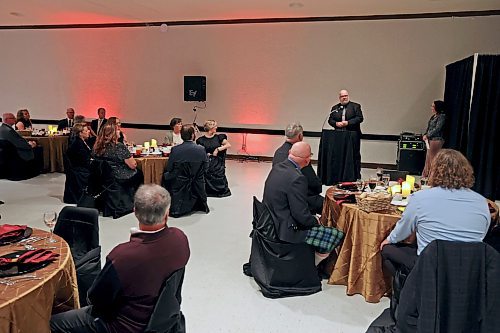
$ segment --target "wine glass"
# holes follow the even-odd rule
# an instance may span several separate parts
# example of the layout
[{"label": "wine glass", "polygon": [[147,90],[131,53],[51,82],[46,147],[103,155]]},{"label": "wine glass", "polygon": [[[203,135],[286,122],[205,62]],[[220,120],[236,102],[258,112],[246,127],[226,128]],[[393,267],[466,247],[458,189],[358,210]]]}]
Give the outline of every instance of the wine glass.
[{"label": "wine glass", "polygon": [[356,183],[357,189],[359,192],[363,192],[365,184],[364,183],[362,179],[357,179]]},{"label": "wine glass", "polygon": [[373,192],[377,184],[377,177],[370,177],[368,184],[371,191],[372,192]]},{"label": "wine glass", "polygon": [[46,242],[51,243],[55,243],[56,241],[57,240],[53,239],[53,229],[56,223],[57,215],[57,213],[53,211],[49,211],[44,213],[44,222],[47,227],[49,227],[50,231],[50,237],[48,241]]},{"label": "wine glass", "polygon": [[382,177],[382,179],[384,186],[388,187],[389,186],[390,178],[390,174],[383,174]]}]

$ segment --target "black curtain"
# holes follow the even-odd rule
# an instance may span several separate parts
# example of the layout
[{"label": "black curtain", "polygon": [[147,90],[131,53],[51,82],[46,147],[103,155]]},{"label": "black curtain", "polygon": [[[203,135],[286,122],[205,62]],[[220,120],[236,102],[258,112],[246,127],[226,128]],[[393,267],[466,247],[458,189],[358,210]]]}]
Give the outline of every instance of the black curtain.
[{"label": "black curtain", "polygon": [[472,56],[446,66],[446,75],[444,101],[446,105],[446,122],[444,134],[445,143],[444,147],[458,150],[466,154],[468,135],[468,128],[469,116],[470,100],[472,85],[472,78],[474,62],[474,57]]},{"label": "black curtain", "polygon": [[469,135],[467,147],[467,157],[473,166],[476,180],[474,190],[493,200],[500,198],[500,136],[498,127],[500,119],[499,113],[500,105],[500,55],[479,55],[477,62],[470,116]]}]

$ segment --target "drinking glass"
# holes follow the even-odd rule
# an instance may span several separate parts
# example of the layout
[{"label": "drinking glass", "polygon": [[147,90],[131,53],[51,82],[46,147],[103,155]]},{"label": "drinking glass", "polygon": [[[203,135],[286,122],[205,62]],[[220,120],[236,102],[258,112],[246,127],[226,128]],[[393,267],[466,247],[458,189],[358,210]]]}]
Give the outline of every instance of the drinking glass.
[{"label": "drinking glass", "polygon": [[47,211],[49,212],[45,212],[43,217],[45,225],[50,228],[50,237],[48,241],[46,242],[51,243],[55,243],[56,241],[57,240],[53,239],[53,229],[55,225],[57,217],[57,213],[53,211]]},{"label": "drinking glass", "polygon": [[421,186],[427,186],[428,184],[428,178],[426,177],[421,177],[420,182]]},{"label": "drinking glass", "polygon": [[377,177],[370,177],[368,184],[371,191],[373,192],[377,184]]},{"label": "drinking glass", "polygon": [[389,186],[390,178],[390,174],[383,174],[382,177],[382,179],[384,186],[388,187]]}]

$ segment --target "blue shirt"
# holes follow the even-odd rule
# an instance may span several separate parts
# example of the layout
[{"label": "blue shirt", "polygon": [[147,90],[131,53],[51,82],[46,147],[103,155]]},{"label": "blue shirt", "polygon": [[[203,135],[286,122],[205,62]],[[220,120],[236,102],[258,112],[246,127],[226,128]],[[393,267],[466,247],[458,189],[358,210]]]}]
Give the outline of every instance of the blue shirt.
[{"label": "blue shirt", "polygon": [[487,233],[491,221],[491,217],[486,199],[479,194],[469,189],[452,190],[439,187],[435,187],[417,192],[411,196],[408,204],[401,218],[397,223],[394,229],[387,238],[390,243],[397,243],[407,238],[412,232],[416,230],[417,243],[418,247],[417,254],[419,255],[428,244],[436,239],[443,240],[469,242],[481,242]]}]

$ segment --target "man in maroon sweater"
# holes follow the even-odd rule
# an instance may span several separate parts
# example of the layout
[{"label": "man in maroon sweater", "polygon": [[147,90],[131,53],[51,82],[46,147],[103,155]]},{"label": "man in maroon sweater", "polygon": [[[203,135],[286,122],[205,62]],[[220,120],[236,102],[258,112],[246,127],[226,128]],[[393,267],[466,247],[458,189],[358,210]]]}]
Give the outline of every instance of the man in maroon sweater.
[{"label": "man in maroon sweater", "polygon": [[88,298],[92,305],[52,316],[50,324],[52,332],[88,332],[101,333],[142,332],[147,325],[164,282],[173,272],[184,267],[187,263],[190,255],[190,251],[187,238],[183,232],[176,228],[167,226],[168,211],[170,204],[170,196],[165,189],[157,185],[142,185],[135,194],[134,207],[134,212],[139,222],[139,229],[133,229],[130,241],[119,245],[113,249],[107,257],[105,266],[88,292]]}]

